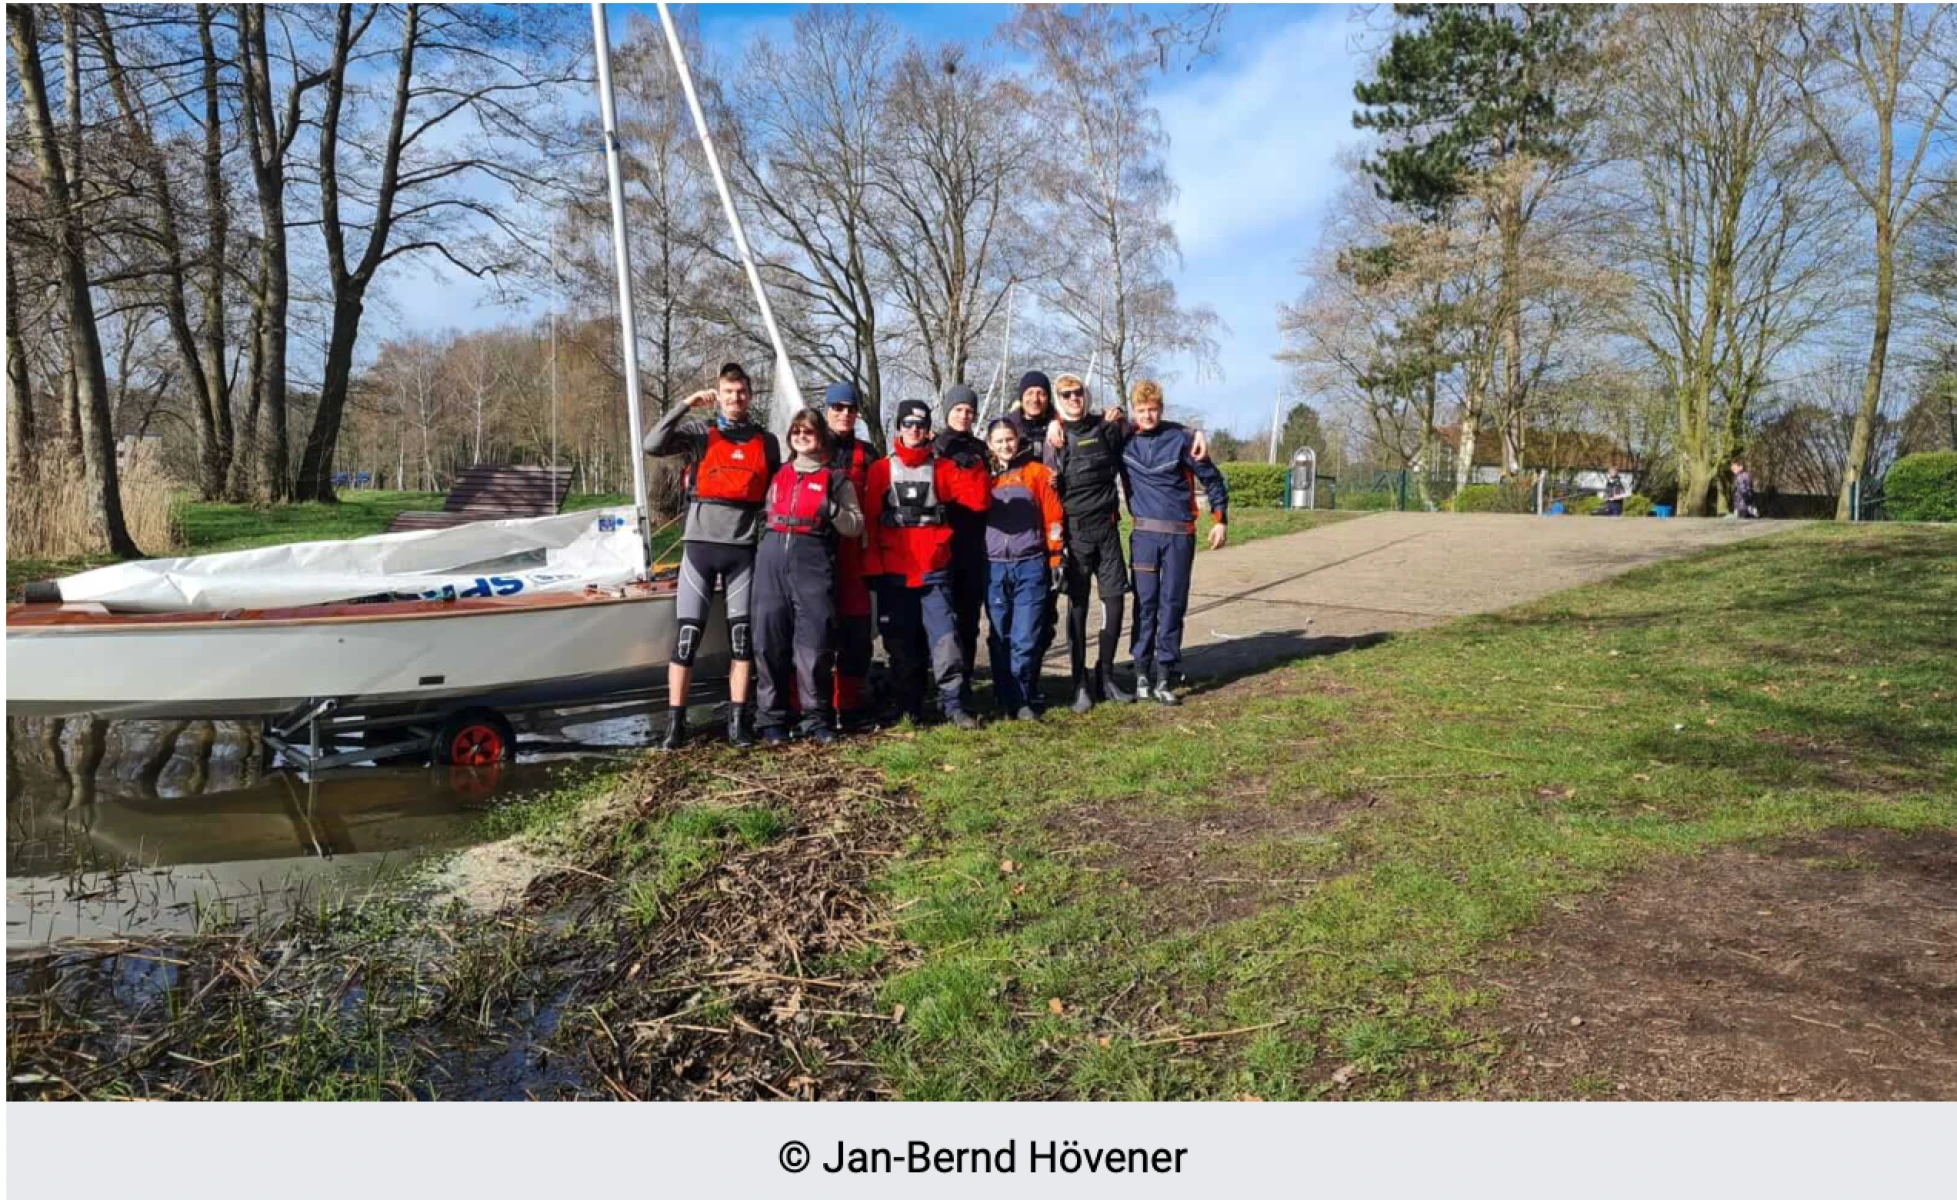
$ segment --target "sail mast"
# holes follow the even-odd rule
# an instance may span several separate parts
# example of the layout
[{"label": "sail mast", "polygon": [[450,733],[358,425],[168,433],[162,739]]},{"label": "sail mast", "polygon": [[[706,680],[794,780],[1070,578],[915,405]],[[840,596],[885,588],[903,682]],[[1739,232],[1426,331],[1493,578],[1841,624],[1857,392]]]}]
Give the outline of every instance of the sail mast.
[{"label": "sail mast", "polygon": [[652,562],[637,340],[629,246],[626,230],[625,204],[605,4],[592,3],[599,96],[604,134],[611,209],[614,261],[619,297],[620,331],[627,396],[631,459],[642,574],[649,578]]},{"label": "sail mast", "polygon": [[662,27],[737,249],[752,289],[775,354],[774,401],[786,400],[788,404],[771,403],[772,425],[784,429],[787,419],[804,406],[769,300],[751,252],[704,115],[668,4],[662,2],[657,5]]}]

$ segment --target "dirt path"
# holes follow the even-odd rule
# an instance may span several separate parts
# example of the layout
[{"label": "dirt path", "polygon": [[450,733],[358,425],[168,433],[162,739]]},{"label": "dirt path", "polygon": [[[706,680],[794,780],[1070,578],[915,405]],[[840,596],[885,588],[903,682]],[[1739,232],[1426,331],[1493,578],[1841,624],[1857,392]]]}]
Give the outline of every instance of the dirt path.
[{"label": "dirt path", "polygon": [[1616,520],[1476,514],[1385,513],[1198,556],[1185,641],[1188,672],[1193,676],[1229,675],[1367,637],[1440,624],[1455,617],[1500,609],[1665,559],[1791,528],[1790,523],[1710,520]]}]

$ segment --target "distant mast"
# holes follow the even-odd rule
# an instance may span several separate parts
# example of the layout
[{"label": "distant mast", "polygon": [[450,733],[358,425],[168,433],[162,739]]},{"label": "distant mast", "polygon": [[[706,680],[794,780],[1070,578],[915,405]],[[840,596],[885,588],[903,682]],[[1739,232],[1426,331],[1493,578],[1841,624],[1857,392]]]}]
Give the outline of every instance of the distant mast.
[{"label": "distant mast", "polygon": [[627,398],[630,444],[628,453],[633,467],[634,498],[641,556],[641,575],[649,579],[652,563],[648,494],[645,470],[644,438],[630,254],[627,236],[620,147],[618,137],[605,4],[593,3],[592,10],[596,62],[612,216],[614,259],[619,297],[620,327]]}]

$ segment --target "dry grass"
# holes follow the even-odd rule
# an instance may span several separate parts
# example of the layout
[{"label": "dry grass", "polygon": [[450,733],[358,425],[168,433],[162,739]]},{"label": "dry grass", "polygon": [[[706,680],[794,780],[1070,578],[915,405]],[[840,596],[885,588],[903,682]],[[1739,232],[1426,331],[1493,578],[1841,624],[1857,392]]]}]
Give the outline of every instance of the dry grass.
[{"label": "dry grass", "polygon": [[[6,490],[7,549],[9,558],[69,559],[101,552],[105,537],[91,515],[81,464],[65,457],[46,456],[15,465]],[[144,446],[132,450],[120,474],[120,491],[125,520],[136,543],[153,556],[183,547],[183,540],[176,484],[170,479],[154,449]]]}]

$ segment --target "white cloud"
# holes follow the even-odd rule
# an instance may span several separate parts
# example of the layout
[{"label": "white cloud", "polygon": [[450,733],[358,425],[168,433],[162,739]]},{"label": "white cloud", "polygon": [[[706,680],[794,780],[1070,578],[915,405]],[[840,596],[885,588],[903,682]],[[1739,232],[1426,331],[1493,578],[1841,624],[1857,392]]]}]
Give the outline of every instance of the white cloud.
[{"label": "white cloud", "polygon": [[1231,329],[1219,338],[1224,381],[1197,383],[1193,362],[1174,363],[1173,405],[1202,413],[1210,424],[1246,431],[1267,422],[1285,383],[1285,371],[1272,357],[1281,349],[1275,310],[1300,291],[1297,263],[1315,241],[1323,209],[1340,185],[1339,150],[1359,138],[1351,128],[1352,88],[1361,64],[1347,46],[1349,29],[1344,9],[1268,9],[1251,19],[1284,11],[1291,19],[1229,30],[1225,55],[1158,100],[1171,144],[1166,163],[1181,192],[1173,216],[1186,261],[1177,286],[1183,304],[1211,306]]},{"label": "white cloud", "polygon": [[1314,213],[1337,186],[1336,149],[1354,138],[1350,123],[1356,64],[1346,48],[1347,28],[1342,10],[1315,10],[1262,36],[1249,35],[1234,51],[1183,86],[1162,96],[1159,105],[1170,140],[1169,166],[1181,193],[1173,214],[1185,254],[1194,258],[1250,235],[1273,231]]}]

